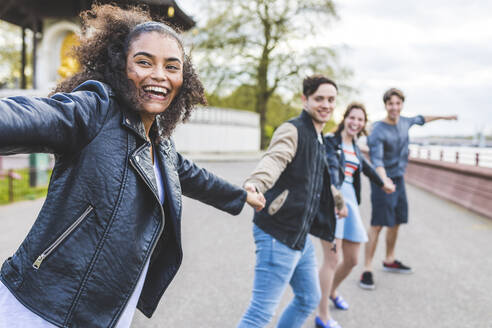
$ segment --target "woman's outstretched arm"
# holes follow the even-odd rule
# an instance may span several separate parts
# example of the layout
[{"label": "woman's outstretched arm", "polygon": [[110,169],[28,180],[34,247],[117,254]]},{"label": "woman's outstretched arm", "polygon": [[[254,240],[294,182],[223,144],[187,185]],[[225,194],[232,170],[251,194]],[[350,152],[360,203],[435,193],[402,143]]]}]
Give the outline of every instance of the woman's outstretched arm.
[{"label": "woman's outstretched arm", "polygon": [[8,155],[18,153],[24,153],[43,152],[60,154],[74,152],[90,142],[100,130],[107,115],[110,102],[109,90],[101,82],[89,81],[80,86],[76,92],[56,94],[49,98],[25,97],[15,97],[0,99],[0,155]]}]

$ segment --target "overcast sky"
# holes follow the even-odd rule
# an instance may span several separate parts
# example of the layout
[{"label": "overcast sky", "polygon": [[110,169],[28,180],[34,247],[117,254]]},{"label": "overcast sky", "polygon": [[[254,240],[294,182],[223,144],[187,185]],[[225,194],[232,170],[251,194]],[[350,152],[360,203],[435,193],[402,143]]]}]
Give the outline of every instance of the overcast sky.
[{"label": "overcast sky", "polygon": [[[352,85],[361,93],[353,99],[364,102],[372,120],[382,119],[386,113],[381,99],[384,91],[393,86],[402,89],[406,95],[403,115],[436,115],[459,114],[459,122],[433,122],[427,126],[414,128],[411,134],[415,136],[434,135],[469,135],[481,130],[492,135],[492,22],[492,0],[424,0],[402,1],[376,0],[345,0],[337,2],[340,20],[334,23],[319,41],[335,47],[343,47],[343,63],[354,71]],[[199,7],[195,5],[198,0],[178,0],[178,4],[199,22],[205,20],[200,15]],[[340,106],[337,111],[342,112],[344,108]]]}]

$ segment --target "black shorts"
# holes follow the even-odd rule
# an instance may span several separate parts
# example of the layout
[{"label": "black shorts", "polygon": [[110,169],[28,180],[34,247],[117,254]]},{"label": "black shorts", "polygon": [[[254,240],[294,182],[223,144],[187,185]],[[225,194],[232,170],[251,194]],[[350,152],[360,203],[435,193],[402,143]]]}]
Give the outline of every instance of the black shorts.
[{"label": "black shorts", "polygon": [[377,185],[371,182],[371,191],[372,211],[371,226],[383,226],[392,227],[398,224],[404,224],[408,222],[408,205],[405,187],[404,177],[396,177],[391,179],[397,188],[393,194],[387,194]]}]

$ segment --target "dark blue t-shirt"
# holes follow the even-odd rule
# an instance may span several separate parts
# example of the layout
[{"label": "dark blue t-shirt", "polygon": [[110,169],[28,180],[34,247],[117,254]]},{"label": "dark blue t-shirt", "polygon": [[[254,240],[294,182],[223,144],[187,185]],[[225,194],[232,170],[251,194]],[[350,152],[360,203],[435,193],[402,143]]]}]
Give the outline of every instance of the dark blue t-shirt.
[{"label": "dark blue t-shirt", "polygon": [[370,157],[372,162],[375,167],[383,166],[388,177],[399,177],[404,175],[408,160],[408,152],[409,138],[408,131],[413,124],[423,125],[426,122],[422,114],[414,117],[405,117],[401,116],[397,124],[393,125],[380,121],[374,122],[371,134],[368,136],[367,141],[370,151]]}]

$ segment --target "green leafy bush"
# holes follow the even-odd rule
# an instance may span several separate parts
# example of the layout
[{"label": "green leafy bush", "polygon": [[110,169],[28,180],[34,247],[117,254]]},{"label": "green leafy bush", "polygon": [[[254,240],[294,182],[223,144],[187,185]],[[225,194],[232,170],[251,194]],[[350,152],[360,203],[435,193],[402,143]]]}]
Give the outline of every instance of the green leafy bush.
[{"label": "green leafy bush", "polygon": [[[13,187],[14,201],[30,200],[46,196],[48,186],[30,187],[29,182],[29,168],[24,169],[14,170],[20,177],[20,179],[13,179]],[[0,179],[0,205],[9,203],[9,177],[4,174]],[[48,172],[49,178],[51,175],[51,169]]]}]

